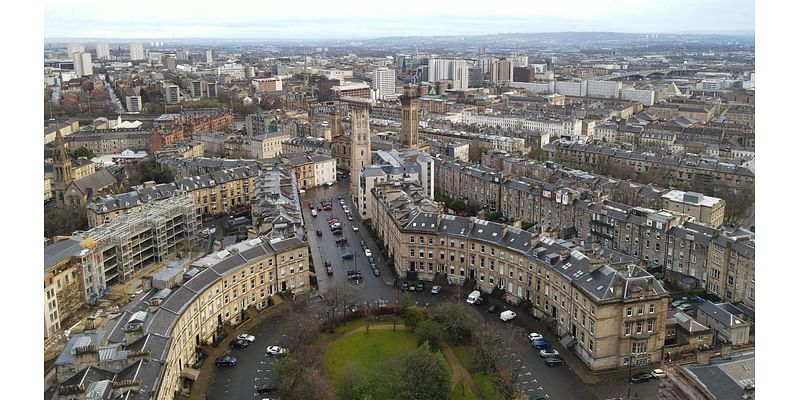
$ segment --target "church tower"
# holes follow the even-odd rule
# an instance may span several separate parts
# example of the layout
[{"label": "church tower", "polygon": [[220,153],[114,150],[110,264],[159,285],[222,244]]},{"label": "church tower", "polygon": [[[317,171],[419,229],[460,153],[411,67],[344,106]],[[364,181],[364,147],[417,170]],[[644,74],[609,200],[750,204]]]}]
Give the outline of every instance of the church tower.
[{"label": "church tower", "polygon": [[57,208],[64,208],[66,204],[65,198],[65,193],[67,188],[73,180],[73,174],[71,160],[67,150],[67,146],[59,128],[57,128],[55,142],[56,146],[54,150],[53,160],[54,172],[54,195],[56,199],[56,204]]},{"label": "church tower", "polygon": [[350,193],[355,205],[360,206],[366,199],[359,199],[359,182],[362,169],[366,166],[371,164],[370,138],[369,125],[369,118],[368,109],[361,107],[351,107],[351,133],[350,137],[351,145],[351,166],[350,171],[351,189]]},{"label": "church tower", "polygon": [[332,118],[331,123],[331,136],[336,137],[342,135],[343,131],[339,103],[335,102],[332,108],[331,115]]},{"label": "church tower", "polygon": [[403,88],[403,94],[400,98],[401,104],[401,133],[403,144],[413,149],[417,149],[419,136],[418,128],[419,124],[419,116],[420,100],[417,94],[416,87],[408,85]]}]

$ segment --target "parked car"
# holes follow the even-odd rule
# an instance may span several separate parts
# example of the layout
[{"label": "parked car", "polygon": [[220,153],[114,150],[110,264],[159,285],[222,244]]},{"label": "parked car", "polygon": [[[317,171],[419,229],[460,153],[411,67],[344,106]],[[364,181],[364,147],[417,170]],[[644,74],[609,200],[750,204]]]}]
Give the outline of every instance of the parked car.
[{"label": "parked car", "polygon": [[686,304],[682,304],[676,308],[679,310],[685,312],[690,310],[693,308],[691,304],[685,303]]},{"label": "parked car", "polygon": [[267,349],[267,354],[273,356],[285,356],[286,354],[286,349],[279,346],[268,346]]},{"label": "parked car", "polygon": [[254,343],[255,341],[255,336],[251,334],[245,333],[244,333],[237,336],[237,339],[244,340],[248,341],[250,343]]},{"label": "parked car", "polygon": [[498,306],[493,304],[494,305],[490,305],[487,309],[488,314],[489,313],[493,313],[497,311],[498,310]]},{"label": "parked car", "polygon": [[557,350],[553,349],[541,349],[539,353],[540,357],[545,358],[560,358],[560,354]]},{"label": "parked car", "polygon": [[559,358],[549,358],[545,359],[545,365],[548,366],[558,366],[563,365],[565,364],[564,360],[563,360]]},{"label": "parked car", "polygon": [[550,343],[547,341],[543,339],[539,340],[534,340],[530,343],[533,348],[541,350],[542,349],[546,349],[551,347]]},{"label": "parked car", "polygon": [[480,297],[479,297],[475,300],[474,305],[477,306],[481,306],[484,302],[484,298]]},{"label": "parked car", "polygon": [[320,230],[316,230],[316,235],[319,237],[323,236],[322,235],[322,231]]},{"label": "parked car", "polygon": [[342,231],[339,227],[339,229],[334,229],[332,232],[333,235],[335,236],[342,235]]},{"label": "parked car", "polygon": [[372,253],[370,249],[368,248],[367,247],[364,251],[366,256],[368,257],[372,256]]},{"label": "parked car", "polygon": [[671,303],[671,306],[674,308],[680,307],[679,306],[686,303],[686,301],[682,300],[676,300]]},{"label": "parked car", "polygon": [[366,249],[366,242],[363,240],[361,240],[360,243],[360,245],[362,249]]},{"label": "parked car", "polygon": [[416,286],[416,291],[420,292],[424,291],[424,283],[422,282],[417,282],[415,286]]},{"label": "parked car", "polygon": [[347,244],[347,239],[343,237],[336,239],[335,243],[341,246]]},{"label": "parked car", "polygon": [[352,224],[352,229],[354,232],[358,232],[359,230],[359,228],[357,226],[353,225]]},{"label": "parked car", "polygon": [[538,340],[542,340],[544,339],[542,335],[538,333],[534,332],[532,332],[528,334],[528,337],[529,341]]},{"label": "parked car", "polygon": [[507,310],[500,313],[500,319],[505,322],[509,321],[515,318],[516,317],[516,313],[510,310]]},{"label": "parked car", "polygon": [[415,284],[411,283],[410,285],[409,283],[407,290],[410,292],[414,292],[416,291],[416,287]]},{"label": "parked car", "polygon": [[655,377],[649,373],[636,373],[638,374],[634,374],[631,378],[631,383],[636,383],[636,384],[650,381]]},{"label": "parked car", "polygon": [[341,224],[340,222],[336,222],[329,225],[331,229],[341,228]]},{"label": "parked car", "polygon": [[404,291],[408,290],[409,286],[408,282],[407,281],[403,281],[400,286],[400,290],[403,291]]},{"label": "parked car", "polygon": [[655,369],[650,373],[654,378],[658,378],[658,379],[666,377],[666,374],[664,370],[660,369]]},{"label": "parked car", "polygon": [[224,367],[235,366],[237,363],[237,358],[231,355],[223,355],[225,356],[218,357],[215,361],[215,365],[218,367]]},{"label": "parked car", "polygon": [[346,214],[348,221],[352,221],[353,219],[352,215],[348,213],[349,214]]},{"label": "parked car", "polygon": [[349,273],[348,274],[348,279],[353,280],[358,280],[363,279],[363,277],[361,273],[356,271],[357,272]]},{"label": "parked car", "polygon": [[271,383],[266,383],[268,384],[262,384],[257,386],[256,391],[259,394],[265,394],[276,393],[277,391],[277,387],[276,385]]},{"label": "parked car", "polygon": [[380,270],[378,268],[374,268],[373,271],[374,276],[378,277],[379,276],[381,275]]},{"label": "parked car", "polygon": [[353,259],[354,256],[353,253],[349,251],[342,254],[342,259]]},{"label": "parked car", "polygon": [[317,213],[316,209],[312,209],[311,212],[312,217],[317,217],[318,214]]},{"label": "parked car", "polygon": [[333,273],[333,268],[329,265],[327,266],[326,267],[326,273],[329,275],[333,275],[334,271]]},{"label": "parked car", "polygon": [[436,285],[432,287],[430,293],[437,296],[441,289],[441,287],[437,285]]},{"label": "parked car", "polygon": [[250,344],[250,342],[246,340],[238,339],[233,339],[228,345],[232,348],[242,349],[247,348]]}]

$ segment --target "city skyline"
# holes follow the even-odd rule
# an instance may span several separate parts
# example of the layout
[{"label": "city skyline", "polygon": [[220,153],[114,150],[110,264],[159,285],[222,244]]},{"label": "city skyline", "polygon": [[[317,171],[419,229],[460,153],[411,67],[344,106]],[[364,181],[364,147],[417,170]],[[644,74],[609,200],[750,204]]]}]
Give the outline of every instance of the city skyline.
[{"label": "city skyline", "polygon": [[[57,0],[45,2],[44,37],[50,39],[74,38],[133,39],[190,39],[209,38],[232,39],[361,39],[400,36],[469,36],[501,33],[582,32],[603,32],[669,34],[692,33],[754,35],[754,0],[710,1],[681,0],[670,3],[670,10],[659,9],[658,18],[652,13],[655,2],[631,0],[615,1],[596,1],[574,0],[561,7],[536,7],[537,3],[508,1],[503,8],[487,9],[486,4],[475,1],[460,1],[457,8],[453,3],[428,3],[412,0],[402,7],[374,7],[360,1],[345,1],[332,8],[324,3],[313,1],[303,3],[310,6],[297,9],[264,8],[263,12],[243,13],[241,8],[223,9],[215,7],[197,7],[186,10],[186,3],[157,3],[151,0],[144,1],[141,7],[121,13],[94,1],[67,2]],[[161,11],[157,16],[147,13],[155,7]]]}]

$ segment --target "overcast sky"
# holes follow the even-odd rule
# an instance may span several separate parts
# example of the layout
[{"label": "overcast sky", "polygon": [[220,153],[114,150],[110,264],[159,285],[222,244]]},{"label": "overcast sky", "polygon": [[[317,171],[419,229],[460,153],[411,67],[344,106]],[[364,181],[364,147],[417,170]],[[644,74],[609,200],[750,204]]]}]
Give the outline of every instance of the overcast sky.
[{"label": "overcast sky", "polygon": [[143,0],[114,3],[107,1],[81,0],[45,0],[44,34],[45,38],[186,38],[321,39],[373,38],[391,36],[467,35],[521,32],[601,31],[651,33],[754,31],[754,0],[506,0],[502,1],[444,0],[405,0],[393,1],[331,0],[280,1],[264,0],[205,1]]}]

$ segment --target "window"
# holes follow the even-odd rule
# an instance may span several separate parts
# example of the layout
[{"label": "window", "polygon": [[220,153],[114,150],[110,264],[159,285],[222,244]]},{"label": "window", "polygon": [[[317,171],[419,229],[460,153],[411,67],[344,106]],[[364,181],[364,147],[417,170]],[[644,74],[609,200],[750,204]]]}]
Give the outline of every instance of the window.
[{"label": "window", "polygon": [[655,305],[655,303],[651,303],[649,306],[649,313],[651,314],[655,312],[656,303]]},{"label": "window", "polygon": [[410,243],[415,243],[415,238],[414,236],[410,236]]},{"label": "window", "polygon": [[625,325],[625,336],[630,336],[632,332],[632,322],[626,322]]},{"label": "window", "polygon": [[589,352],[593,352],[593,339],[590,339],[589,342],[589,346],[588,348]]},{"label": "window", "polygon": [[644,305],[640,304],[638,307],[638,315],[643,315],[644,311]]},{"label": "window", "polygon": [[628,306],[626,309],[626,315],[627,317],[631,317],[633,313],[633,309],[632,306]]},{"label": "window", "polygon": [[590,321],[590,324],[589,329],[590,335],[593,335],[594,333],[594,328],[595,324],[594,321]]},{"label": "window", "polygon": [[648,319],[647,324],[647,331],[649,332],[653,332],[655,319]]},{"label": "window", "polygon": [[644,321],[640,320],[638,321],[636,321],[636,332],[637,334],[641,334],[643,333]]}]

